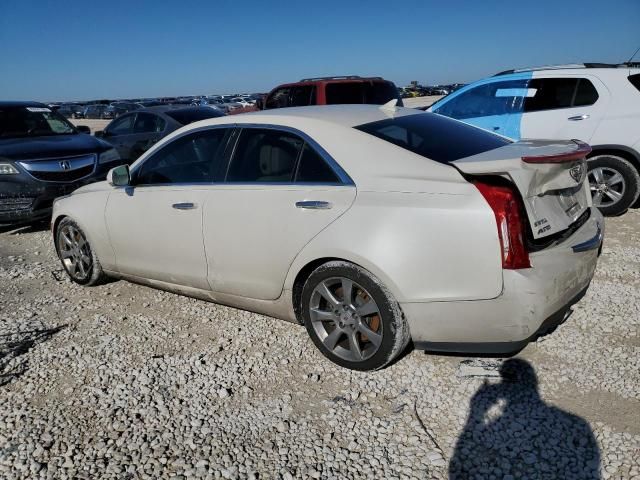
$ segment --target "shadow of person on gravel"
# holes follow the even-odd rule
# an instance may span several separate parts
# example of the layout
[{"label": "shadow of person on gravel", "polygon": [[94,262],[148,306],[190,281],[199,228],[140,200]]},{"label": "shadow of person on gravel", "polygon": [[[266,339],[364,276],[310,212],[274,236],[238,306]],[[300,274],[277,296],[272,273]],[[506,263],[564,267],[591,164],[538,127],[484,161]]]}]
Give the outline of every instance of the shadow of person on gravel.
[{"label": "shadow of person on gravel", "polygon": [[526,478],[533,479],[600,479],[600,452],[590,426],[584,419],[547,404],[540,398],[536,373],[530,363],[520,358],[513,358],[504,362],[500,368],[501,382],[496,384],[484,383],[471,399],[469,415],[465,427],[458,440],[449,467],[450,480],[485,479],[489,478],[510,479]]},{"label": "shadow of person on gravel", "polygon": [[5,334],[0,334],[0,387],[5,385],[18,378],[28,370],[28,360],[21,357],[37,344],[45,341],[66,327],[66,324],[53,328]]}]

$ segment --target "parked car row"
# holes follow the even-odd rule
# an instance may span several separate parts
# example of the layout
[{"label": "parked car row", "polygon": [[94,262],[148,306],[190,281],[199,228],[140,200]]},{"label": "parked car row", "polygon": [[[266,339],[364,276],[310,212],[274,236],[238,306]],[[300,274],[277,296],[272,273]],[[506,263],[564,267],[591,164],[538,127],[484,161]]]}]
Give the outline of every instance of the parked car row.
[{"label": "parked car row", "polygon": [[465,84],[455,83],[455,84],[428,86],[424,86],[417,84],[412,85],[402,88],[400,91],[402,98],[408,98],[424,96],[445,96],[463,87]]},{"label": "parked car row", "polygon": [[156,106],[145,108],[124,114],[113,121],[102,131],[97,131],[95,135],[106,140],[116,148],[121,159],[127,163],[131,163],[158,141],[172,132],[193,122],[225,115],[220,110],[203,107],[196,107],[176,105],[168,105],[166,106]]}]

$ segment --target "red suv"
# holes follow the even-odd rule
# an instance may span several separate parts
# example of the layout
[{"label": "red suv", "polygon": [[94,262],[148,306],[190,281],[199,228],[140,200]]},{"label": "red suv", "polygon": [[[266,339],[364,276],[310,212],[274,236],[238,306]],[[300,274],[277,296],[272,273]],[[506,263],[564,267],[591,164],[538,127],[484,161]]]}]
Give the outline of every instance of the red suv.
[{"label": "red suv", "polygon": [[263,109],[270,109],[288,107],[316,105],[347,104],[384,104],[393,99],[397,99],[399,107],[403,104],[397,88],[393,82],[377,77],[341,76],[304,79],[298,82],[280,85],[271,91],[263,102]]}]

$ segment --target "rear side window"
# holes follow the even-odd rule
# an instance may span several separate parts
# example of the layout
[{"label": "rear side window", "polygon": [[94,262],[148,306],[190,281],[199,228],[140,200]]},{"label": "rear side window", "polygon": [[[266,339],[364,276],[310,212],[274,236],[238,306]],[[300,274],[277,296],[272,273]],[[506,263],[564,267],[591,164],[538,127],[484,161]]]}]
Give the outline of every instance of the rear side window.
[{"label": "rear side window", "polygon": [[315,97],[315,93],[316,87],[311,85],[304,85],[291,88],[289,106],[293,107],[298,106],[305,106],[314,105],[316,102]]},{"label": "rear side window", "polygon": [[441,116],[428,113],[422,113],[387,119],[362,125],[355,128],[429,159],[445,164],[459,159],[478,154],[504,146],[511,143],[511,141],[472,126]]},{"label": "rear side window", "polygon": [[234,154],[227,173],[227,182],[265,183],[280,183],[293,181],[293,177],[297,160],[304,143],[302,139],[290,133],[271,129],[243,129],[237,142]]},{"label": "rear side window", "polygon": [[265,103],[265,109],[284,108],[290,106],[290,93],[291,89],[288,87],[284,87],[278,89],[269,95]]},{"label": "rear side window", "polygon": [[328,83],[325,88],[326,98],[326,104],[383,104],[388,102],[393,99],[398,99],[399,95],[397,89],[393,83],[385,81],[371,81],[367,82],[346,82]]},{"label": "rear side window", "polygon": [[147,113],[138,113],[134,125],[134,133],[155,133],[162,132],[165,127],[165,120],[158,116],[153,114]]},{"label": "rear side window", "polygon": [[134,174],[134,184],[139,185],[169,184],[184,183],[207,183],[221,180],[223,175],[222,156],[226,143],[226,134],[228,129],[218,128],[198,132],[183,136],[169,143],[146,160]]},{"label": "rear side window", "polygon": [[295,179],[296,183],[340,183],[339,179],[329,165],[325,161],[309,144],[305,143],[302,152],[297,170],[296,178]]},{"label": "rear side window", "polygon": [[577,89],[574,98],[572,106],[585,106],[592,105],[598,100],[599,96],[597,91],[593,84],[587,79],[579,79]]},{"label": "rear side window", "polygon": [[575,91],[578,84],[578,79],[574,78],[546,78],[544,79],[532,79],[529,83],[529,89],[533,90],[533,95],[525,98],[524,105],[524,112],[530,112],[571,107]]},{"label": "rear side window", "polygon": [[133,113],[132,115],[123,116],[113,121],[107,130],[109,134],[116,135],[124,135],[132,133],[132,129],[134,117]]},{"label": "rear side window", "polygon": [[640,91],[640,74],[635,74],[630,76],[629,75],[628,79],[633,86],[639,91]]}]

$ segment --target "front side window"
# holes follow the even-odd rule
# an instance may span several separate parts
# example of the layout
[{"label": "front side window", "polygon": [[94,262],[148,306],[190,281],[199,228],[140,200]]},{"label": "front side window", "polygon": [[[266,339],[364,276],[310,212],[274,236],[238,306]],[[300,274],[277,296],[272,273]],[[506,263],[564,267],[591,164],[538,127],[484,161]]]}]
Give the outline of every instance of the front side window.
[{"label": "front side window", "polygon": [[165,127],[165,120],[158,116],[153,114],[147,113],[138,113],[134,125],[134,133],[158,133],[163,131]]},{"label": "front side window", "polygon": [[114,120],[108,128],[107,132],[112,135],[126,135],[132,133],[132,129],[133,125],[134,115],[126,115]]},{"label": "front side window", "polygon": [[223,177],[221,170],[228,129],[218,128],[188,134],[173,141],[148,158],[133,175],[135,185],[147,185],[189,183],[204,183],[221,181]]},{"label": "front side window", "polygon": [[270,129],[255,129],[251,128],[242,130],[238,139],[233,157],[230,164],[226,178],[227,182],[260,183],[279,183],[292,181],[298,157],[304,143],[301,138],[291,133]]},{"label": "front side window", "polygon": [[284,108],[290,106],[290,93],[291,89],[288,87],[282,87],[273,92],[271,95],[269,95],[265,103],[265,109]]},{"label": "front side window", "polygon": [[386,119],[362,125],[355,128],[369,134],[429,159],[442,163],[447,163],[508,145],[511,141],[478,128],[437,115],[426,113],[421,113]]}]

